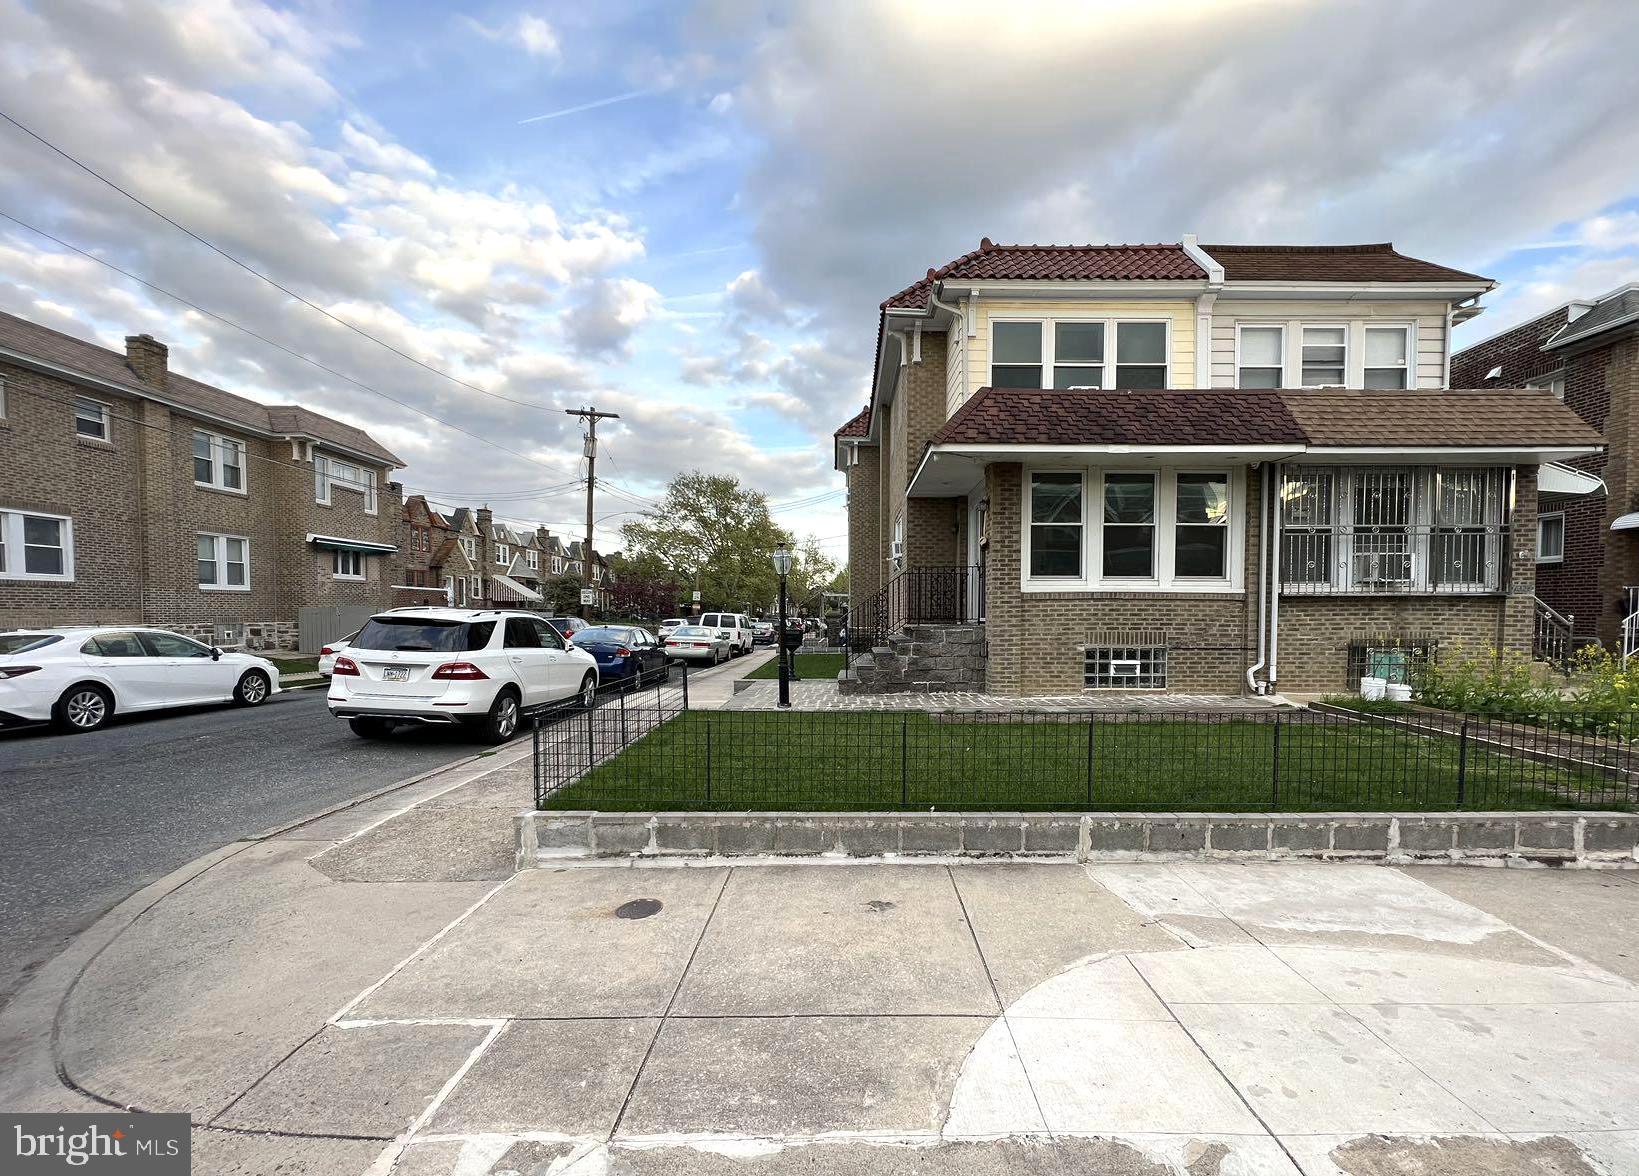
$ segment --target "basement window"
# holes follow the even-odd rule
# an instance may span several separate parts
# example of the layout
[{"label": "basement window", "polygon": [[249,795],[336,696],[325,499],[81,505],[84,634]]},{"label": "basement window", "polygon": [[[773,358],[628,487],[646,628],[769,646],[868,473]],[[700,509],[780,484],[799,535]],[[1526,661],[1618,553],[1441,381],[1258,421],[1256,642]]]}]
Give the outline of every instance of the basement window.
[{"label": "basement window", "polygon": [[1125,646],[1087,646],[1084,651],[1084,686],[1090,689],[1163,690],[1167,688],[1167,647],[1163,645]]}]

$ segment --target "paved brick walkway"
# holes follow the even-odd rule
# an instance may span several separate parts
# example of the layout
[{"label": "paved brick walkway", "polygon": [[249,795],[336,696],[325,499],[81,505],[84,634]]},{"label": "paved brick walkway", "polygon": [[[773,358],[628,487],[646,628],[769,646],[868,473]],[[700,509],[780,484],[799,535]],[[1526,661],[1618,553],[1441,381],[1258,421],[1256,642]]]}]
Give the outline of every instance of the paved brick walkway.
[{"label": "paved brick walkway", "polygon": [[[910,693],[842,696],[833,681],[801,681],[790,684],[793,707],[805,710],[921,710],[926,711],[957,710],[1062,712],[1156,710],[1174,711],[1227,710],[1265,710],[1281,704],[1273,699],[1200,694],[1118,694],[1088,693],[1064,696],[1017,698],[973,692]],[[748,686],[723,705],[725,710],[772,710],[777,708],[777,683],[769,681]]]}]

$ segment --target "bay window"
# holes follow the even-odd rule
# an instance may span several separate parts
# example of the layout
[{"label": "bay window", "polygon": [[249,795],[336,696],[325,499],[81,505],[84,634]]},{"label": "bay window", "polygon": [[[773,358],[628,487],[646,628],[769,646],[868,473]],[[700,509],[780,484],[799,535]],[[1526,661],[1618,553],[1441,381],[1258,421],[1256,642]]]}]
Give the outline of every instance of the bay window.
[{"label": "bay window", "polygon": [[1281,578],[1284,592],[1397,594],[1441,592],[1492,592],[1500,589],[1507,534],[1508,469],[1488,467],[1365,466],[1357,467],[1288,467],[1281,484]]},{"label": "bay window", "polygon": [[1169,346],[1170,334],[1168,320],[1095,320],[1046,318],[1030,320],[994,319],[990,325],[990,386],[1001,388],[1109,388],[1160,389],[1170,386]]},{"label": "bay window", "polygon": [[1046,472],[1032,474],[1030,494],[1030,576],[1035,577],[1080,577],[1083,565],[1083,475],[1078,472]]}]

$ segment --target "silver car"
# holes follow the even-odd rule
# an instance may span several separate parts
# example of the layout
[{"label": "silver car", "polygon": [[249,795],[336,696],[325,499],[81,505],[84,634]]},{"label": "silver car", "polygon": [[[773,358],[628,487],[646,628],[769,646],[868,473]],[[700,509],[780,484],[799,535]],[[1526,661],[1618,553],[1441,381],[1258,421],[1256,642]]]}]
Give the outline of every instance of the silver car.
[{"label": "silver car", "polygon": [[663,641],[664,652],[670,660],[702,662],[709,665],[717,665],[732,656],[729,636],[718,628],[695,625],[684,625],[674,630]]}]

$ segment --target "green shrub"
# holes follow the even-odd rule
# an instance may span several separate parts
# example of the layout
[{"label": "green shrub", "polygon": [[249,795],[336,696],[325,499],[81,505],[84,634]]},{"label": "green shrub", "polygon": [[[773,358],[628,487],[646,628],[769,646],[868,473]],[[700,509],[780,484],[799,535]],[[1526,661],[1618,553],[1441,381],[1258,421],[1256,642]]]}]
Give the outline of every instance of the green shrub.
[{"label": "green shrub", "polygon": [[1426,705],[1454,710],[1504,712],[1523,716],[1551,713],[1562,709],[1558,690],[1537,680],[1529,659],[1518,653],[1488,647],[1473,652],[1459,644],[1442,650],[1437,657],[1429,661],[1414,688],[1418,699]]}]

